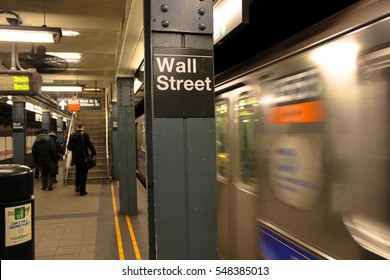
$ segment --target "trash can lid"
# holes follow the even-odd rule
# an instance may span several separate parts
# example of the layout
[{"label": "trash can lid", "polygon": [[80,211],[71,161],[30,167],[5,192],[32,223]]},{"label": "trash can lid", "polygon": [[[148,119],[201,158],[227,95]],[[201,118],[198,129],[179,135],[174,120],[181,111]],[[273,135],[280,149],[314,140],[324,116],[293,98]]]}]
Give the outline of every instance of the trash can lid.
[{"label": "trash can lid", "polygon": [[28,166],[17,164],[0,164],[0,177],[3,176],[9,176],[16,175],[27,174],[31,172],[31,168],[28,167]]},{"label": "trash can lid", "polygon": [[0,164],[0,201],[10,201],[27,198],[32,195],[34,191],[33,184],[33,171],[28,166],[17,164]]}]

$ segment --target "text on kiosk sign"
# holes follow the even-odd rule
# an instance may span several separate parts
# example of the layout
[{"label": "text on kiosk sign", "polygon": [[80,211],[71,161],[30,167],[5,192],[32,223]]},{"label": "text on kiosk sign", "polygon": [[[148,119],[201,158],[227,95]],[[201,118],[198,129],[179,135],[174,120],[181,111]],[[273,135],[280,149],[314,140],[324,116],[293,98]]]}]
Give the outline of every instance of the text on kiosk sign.
[{"label": "text on kiosk sign", "polygon": [[154,100],[154,113],[155,117],[214,117],[214,84],[213,59],[212,50],[178,48],[154,48],[154,92],[153,96]]}]

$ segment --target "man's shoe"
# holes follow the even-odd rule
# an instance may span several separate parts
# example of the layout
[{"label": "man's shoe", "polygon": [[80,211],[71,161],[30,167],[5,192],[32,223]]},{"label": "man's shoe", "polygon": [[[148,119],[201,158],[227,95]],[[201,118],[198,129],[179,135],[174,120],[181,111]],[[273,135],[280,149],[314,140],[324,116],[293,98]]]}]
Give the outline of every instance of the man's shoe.
[{"label": "man's shoe", "polygon": [[86,193],[80,193],[80,196],[83,196],[88,195],[88,192],[84,192]]},{"label": "man's shoe", "polygon": [[46,187],[42,187],[42,190],[46,190],[47,188]]},{"label": "man's shoe", "polygon": [[48,187],[49,191],[53,191],[53,188],[54,187],[50,186]]}]

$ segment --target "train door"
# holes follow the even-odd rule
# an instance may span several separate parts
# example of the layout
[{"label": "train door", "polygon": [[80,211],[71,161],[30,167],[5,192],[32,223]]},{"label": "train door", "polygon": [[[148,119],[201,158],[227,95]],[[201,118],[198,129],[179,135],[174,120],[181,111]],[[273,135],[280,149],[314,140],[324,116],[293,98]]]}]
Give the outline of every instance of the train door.
[{"label": "train door", "polygon": [[230,193],[229,179],[230,169],[230,158],[231,158],[229,146],[229,137],[230,133],[229,124],[229,116],[230,110],[229,99],[221,96],[217,97],[215,113],[216,115],[216,147],[217,191],[217,215],[218,249],[218,255],[220,259],[231,259],[231,253],[229,249],[231,230],[230,226],[232,218],[231,212]]},{"label": "train door", "polygon": [[324,154],[324,133],[325,107],[323,87],[317,70],[306,65],[302,60],[293,59],[273,66],[272,71],[280,74],[268,81],[262,86],[266,89],[259,100],[264,111],[264,120],[258,137],[263,144],[260,153],[260,177],[262,181],[259,198],[259,253],[261,258],[270,259],[313,259],[320,258],[319,254],[312,248],[308,240],[312,241],[321,239],[326,205],[323,199],[325,179]]},{"label": "train door", "polygon": [[[390,108],[390,46],[379,50],[367,52],[360,56],[359,71],[359,83],[361,87],[356,104],[356,112],[354,131],[355,138],[353,151],[354,159],[351,163],[350,182],[347,186],[348,197],[344,203],[348,206],[344,216],[345,224],[353,237],[361,246],[372,252],[390,260],[390,175],[389,171],[390,163]],[[366,253],[363,257],[368,257]]]},{"label": "train door", "polygon": [[236,96],[234,100],[234,122],[232,142],[234,161],[232,176],[233,187],[232,190],[233,203],[235,207],[234,226],[235,259],[256,259],[257,255],[256,248],[256,210],[258,190],[258,177],[256,171],[256,164],[257,160],[256,155],[256,148],[258,144],[255,139],[255,129],[259,120],[259,105],[258,100],[253,91],[245,91]]}]

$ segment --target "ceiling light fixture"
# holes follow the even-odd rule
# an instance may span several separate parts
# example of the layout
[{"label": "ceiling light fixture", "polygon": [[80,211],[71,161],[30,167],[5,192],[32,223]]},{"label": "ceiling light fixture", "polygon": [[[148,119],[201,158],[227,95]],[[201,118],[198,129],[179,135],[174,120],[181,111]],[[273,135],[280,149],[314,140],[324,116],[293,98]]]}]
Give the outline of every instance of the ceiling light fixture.
[{"label": "ceiling light fixture", "polygon": [[81,34],[77,31],[69,30],[62,30],[62,35],[64,36],[71,37],[75,37],[80,35]]},{"label": "ceiling light fixture", "polygon": [[80,61],[81,57],[81,53],[67,52],[46,52],[46,54],[59,57],[66,60],[69,63],[76,63]]},{"label": "ceiling light fixture", "polygon": [[44,92],[79,92],[83,91],[84,87],[84,85],[45,85],[41,87],[41,90]]},{"label": "ceiling light fixture", "polygon": [[[26,42],[49,43],[58,43],[62,37],[62,33],[61,28],[55,27],[47,27],[45,23],[42,27],[32,26],[21,26],[22,21],[20,17],[17,13],[10,11],[0,9],[0,14],[6,14],[11,15],[15,18],[6,18],[7,22],[11,25],[0,25],[0,41],[21,42]],[[45,12],[44,15],[45,18]]]},{"label": "ceiling light fixture", "polygon": [[23,42],[29,42],[52,43],[58,43],[62,37],[61,28],[40,27],[26,26],[14,26],[0,25],[0,41]]}]

